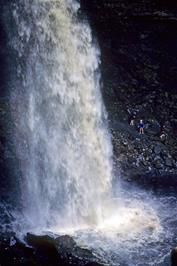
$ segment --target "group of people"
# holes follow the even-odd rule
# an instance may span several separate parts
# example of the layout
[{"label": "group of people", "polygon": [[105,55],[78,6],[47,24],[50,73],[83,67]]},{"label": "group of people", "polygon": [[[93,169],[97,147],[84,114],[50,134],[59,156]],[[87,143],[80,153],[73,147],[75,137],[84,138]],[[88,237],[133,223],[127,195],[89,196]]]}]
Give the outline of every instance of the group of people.
[{"label": "group of people", "polygon": [[[140,134],[144,134],[144,131],[145,125],[142,119],[140,119],[138,126],[139,132]],[[130,120],[130,126],[135,126],[135,117],[132,117]]]},{"label": "group of people", "polygon": [[[157,133],[162,141],[166,140],[168,137],[168,133],[171,134],[172,132],[175,136],[177,133],[177,125],[174,125],[173,123],[173,127],[172,129],[172,124],[169,123],[171,122],[166,121],[165,123],[161,125],[159,123],[158,125],[160,128],[158,132],[157,130]],[[149,123],[145,125],[145,124],[143,120],[144,119],[140,119],[138,124],[137,125],[137,120],[135,115],[131,115],[130,117],[129,115],[129,120],[128,122],[130,126],[138,128],[139,134],[144,134],[145,132],[145,127],[147,130],[147,135],[148,133]]]}]

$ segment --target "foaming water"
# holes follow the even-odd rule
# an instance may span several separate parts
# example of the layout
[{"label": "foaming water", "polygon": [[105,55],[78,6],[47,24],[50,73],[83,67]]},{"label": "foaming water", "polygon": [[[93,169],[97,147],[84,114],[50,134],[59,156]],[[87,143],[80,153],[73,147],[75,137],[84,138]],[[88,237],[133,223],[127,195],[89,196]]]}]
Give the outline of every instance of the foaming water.
[{"label": "foaming water", "polygon": [[130,239],[137,235],[142,233],[146,231],[157,233],[161,231],[160,221],[155,211],[151,206],[147,204],[142,201],[136,201],[130,197],[128,200],[116,199],[112,199],[109,203],[105,203],[104,208],[104,213],[100,222],[94,225],[92,223],[91,225],[87,224],[86,226],[80,227],[73,227],[64,229],[55,227],[53,229],[54,232],[63,233],[69,233],[73,234],[74,232],[88,230],[94,230],[95,232],[99,232],[110,237],[116,235],[122,236],[125,240],[125,238]]},{"label": "foaming water", "polygon": [[[143,191],[134,187],[128,191],[122,188],[122,192],[124,196],[124,200],[122,202],[122,207],[117,203],[112,215],[108,216],[99,227],[90,229],[89,230],[73,232],[73,235],[79,244],[79,245],[87,247],[95,252],[105,260],[110,265],[114,265],[121,266],[126,265],[130,266],[134,265],[141,266],[151,265],[156,266],[170,266],[170,254],[172,246],[175,246],[177,242],[177,238],[175,235],[177,224],[176,214],[177,208],[177,197],[168,195],[164,196],[159,196],[151,192]],[[120,202],[120,198],[115,200]]]}]

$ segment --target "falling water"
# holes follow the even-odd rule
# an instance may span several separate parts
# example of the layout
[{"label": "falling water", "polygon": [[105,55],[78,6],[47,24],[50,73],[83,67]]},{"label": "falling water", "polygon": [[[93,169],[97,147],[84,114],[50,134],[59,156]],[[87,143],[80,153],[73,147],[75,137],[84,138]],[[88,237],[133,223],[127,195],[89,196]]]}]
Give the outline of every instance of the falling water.
[{"label": "falling water", "polygon": [[23,179],[21,183],[23,207],[25,216],[31,226],[46,227],[54,226],[67,227],[79,227],[98,223],[102,219],[104,202],[109,192],[111,180],[111,148],[109,135],[105,124],[106,116],[100,91],[99,56],[99,51],[93,41],[90,29],[86,22],[80,22],[77,16],[79,5],[75,0],[22,0],[14,6],[13,17],[16,33],[13,37],[11,43],[16,52],[18,81],[16,83],[16,87],[12,95],[12,107],[16,124],[15,140],[17,154],[20,160]]}]

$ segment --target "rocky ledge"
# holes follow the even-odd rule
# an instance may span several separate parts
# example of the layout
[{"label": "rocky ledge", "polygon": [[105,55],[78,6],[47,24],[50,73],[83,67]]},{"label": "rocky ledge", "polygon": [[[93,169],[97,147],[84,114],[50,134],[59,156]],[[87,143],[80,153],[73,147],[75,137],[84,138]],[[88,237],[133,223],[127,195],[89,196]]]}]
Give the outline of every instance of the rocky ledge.
[{"label": "rocky ledge", "polygon": [[129,180],[137,180],[142,179],[146,176],[147,177],[151,177],[151,180],[156,177],[160,176],[162,177],[161,184],[164,178],[168,176],[168,182],[165,184],[171,186],[177,186],[177,179],[174,178],[177,174],[177,144],[175,139],[169,134],[167,127],[165,132],[161,133],[159,124],[157,120],[153,119],[151,120],[146,120],[145,129],[145,135],[140,135],[138,131],[137,125],[131,127],[126,121],[122,122],[116,121],[112,126],[112,138],[114,150],[114,159],[120,167],[120,171],[123,179]]},{"label": "rocky ledge", "polygon": [[0,242],[0,266],[8,266],[12,265],[17,266],[21,265],[28,266],[54,266],[61,265],[66,266],[71,265],[80,266],[78,265],[96,266],[107,265],[103,263],[102,264],[99,258],[94,255],[92,251],[78,246],[72,237],[66,235],[55,238],[47,235],[42,236],[38,236],[28,233],[25,239],[25,243],[23,243],[19,240],[12,234],[8,237],[1,237]]}]

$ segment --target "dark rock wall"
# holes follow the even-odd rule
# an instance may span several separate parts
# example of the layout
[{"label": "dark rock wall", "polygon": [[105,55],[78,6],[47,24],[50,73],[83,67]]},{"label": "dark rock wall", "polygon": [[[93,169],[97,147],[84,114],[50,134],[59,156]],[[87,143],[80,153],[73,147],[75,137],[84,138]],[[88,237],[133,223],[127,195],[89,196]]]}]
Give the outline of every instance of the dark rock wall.
[{"label": "dark rock wall", "polygon": [[[12,49],[10,47],[8,37],[8,21],[10,20],[10,16],[6,15],[8,14],[7,10],[10,10],[11,4],[13,4],[13,1],[7,1],[1,0],[0,5],[0,63],[0,211],[4,207],[5,203],[12,204],[16,205],[20,189],[20,170],[18,161],[15,154],[15,149],[13,143],[13,139],[14,123],[11,112],[10,101],[10,92],[14,85],[12,81],[13,81],[13,72],[16,67]],[[0,213],[0,221],[2,217],[2,210]]]},{"label": "dark rock wall", "polygon": [[[101,52],[101,65],[103,81],[103,94],[109,117],[111,130],[113,135],[114,153],[121,166],[124,177],[137,176],[146,174],[155,175],[166,175],[170,173],[175,174],[177,163],[177,143],[176,141],[177,131],[177,54],[176,50],[177,44],[177,4],[170,1],[152,1],[146,0],[142,1],[105,0],[101,1],[97,0],[85,1],[87,0],[81,0],[82,12],[86,12],[94,33],[97,37]],[[140,118],[144,119],[145,125],[145,135],[140,138],[137,126]],[[135,115],[135,127],[129,127],[129,120],[132,115]],[[164,137],[159,137],[164,133]]]}]

